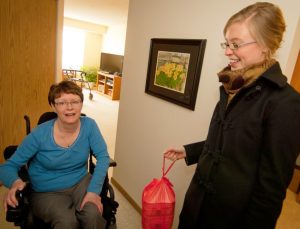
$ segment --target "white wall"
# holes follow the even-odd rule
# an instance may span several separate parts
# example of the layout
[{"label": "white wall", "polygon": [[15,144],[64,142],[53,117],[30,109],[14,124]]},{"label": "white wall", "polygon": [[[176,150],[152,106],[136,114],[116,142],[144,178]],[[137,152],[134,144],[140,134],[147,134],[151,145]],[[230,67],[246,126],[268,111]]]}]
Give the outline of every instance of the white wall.
[{"label": "white wall", "polygon": [[[70,52],[64,55],[66,56],[69,55],[69,56],[73,54],[73,58],[62,59],[64,62],[68,62],[72,63],[76,62],[75,59],[78,58],[80,63],[74,66],[74,64],[68,64],[71,66],[64,66],[67,67],[72,67],[78,70],[82,66],[92,66],[99,67],[100,63],[100,55],[103,43],[103,37],[106,32],[108,27],[88,22],[81,21],[69,18],[64,18],[64,31],[67,28],[73,29],[74,31],[70,38],[66,41],[65,45],[71,45],[71,49],[67,49],[64,46],[64,51]],[[78,39],[79,45],[74,45],[73,43]],[[81,41],[79,38],[81,33],[83,37]],[[70,35],[70,31],[69,33],[64,35]],[[74,57],[74,53],[78,53]],[[76,33],[80,33],[77,36]]]},{"label": "white wall", "polygon": [[64,17],[64,26],[74,27],[78,29],[81,29],[88,32],[91,32],[102,35],[106,33],[107,27],[102,25],[97,24],[89,22],[82,21],[70,18]]},{"label": "white wall", "polygon": [[[164,149],[171,145],[185,144],[205,139],[213,109],[219,97],[218,89],[219,85],[216,73],[226,65],[227,61],[219,45],[224,39],[222,33],[224,24],[231,15],[243,7],[257,1],[243,0],[245,1],[233,0],[222,1],[216,0],[131,0],[129,7],[125,54],[116,144],[115,158],[118,164],[114,170],[113,177],[140,206],[143,187],[155,177],[160,177],[162,165]],[[150,42],[150,38],[174,38],[207,39],[207,43],[198,92],[195,111],[192,111],[149,95],[144,92],[145,88]],[[294,64],[296,56],[290,56],[291,48],[296,45],[294,40],[299,14],[299,0],[279,0],[273,2],[277,3],[282,7],[288,25],[284,43],[279,54],[279,59],[285,72],[289,64]],[[173,184],[176,195],[176,214],[174,224],[174,229],[178,222],[178,215],[182,206],[184,195],[194,171],[194,166],[187,167],[183,161],[177,161],[168,176]],[[295,48],[300,49],[298,44]]]},{"label": "white wall", "polygon": [[[100,62],[100,56],[101,52],[113,53],[114,54],[124,55],[125,42],[126,34],[126,21],[124,24],[116,25],[104,26],[87,22],[77,20],[69,18],[64,18],[64,26],[72,27],[84,31],[85,35],[84,52],[83,61],[83,65],[90,66],[99,66]],[[76,49],[76,47],[73,48]]]},{"label": "white wall", "polygon": [[62,44],[63,22],[64,4],[64,0],[60,0],[58,1],[57,2],[57,22],[56,47],[56,70],[55,81],[57,82],[61,80],[62,78]]},{"label": "white wall", "polygon": [[116,54],[120,55],[124,55],[125,42],[126,34],[126,26],[121,25],[119,26],[112,26],[108,27],[103,39],[103,46],[102,51],[108,53]]}]

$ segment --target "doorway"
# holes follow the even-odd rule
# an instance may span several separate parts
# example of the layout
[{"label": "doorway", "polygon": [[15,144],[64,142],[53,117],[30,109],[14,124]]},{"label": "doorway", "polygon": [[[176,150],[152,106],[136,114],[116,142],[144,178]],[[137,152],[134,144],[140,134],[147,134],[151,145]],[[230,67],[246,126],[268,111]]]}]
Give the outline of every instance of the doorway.
[{"label": "doorway", "polygon": [[291,80],[291,84],[300,94],[300,52],[299,50],[298,55],[295,67],[293,73]]},{"label": "doorway", "polygon": [[[82,66],[95,67],[99,70],[100,64],[100,57],[102,52],[115,54],[124,55],[127,24],[127,20],[129,0],[121,1],[105,1],[91,0],[87,5],[85,0],[64,0],[63,25],[62,68],[71,68],[79,71]],[[107,144],[110,156],[114,159],[114,153],[116,136],[116,132],[118,116],[119,100],[113,100],[106,96],[99,93],[98,87],[94,87],[92,91],[93,95],[93,99],[89,101],[89,90],[82,88],[85,96],[83,111],[85,113],[96,121]]]}]

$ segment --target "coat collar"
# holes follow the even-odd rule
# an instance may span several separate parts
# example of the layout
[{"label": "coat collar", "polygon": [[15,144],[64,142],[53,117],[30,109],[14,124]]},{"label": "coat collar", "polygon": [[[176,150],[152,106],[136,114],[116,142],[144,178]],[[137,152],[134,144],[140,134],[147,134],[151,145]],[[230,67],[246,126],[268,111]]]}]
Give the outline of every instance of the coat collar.
[{"label": "coat collar", "polygon": [[[287,77],[284,75],[283,74],[279,63],[277,62],[273,65],[262,74],[260,78],[262,78],[276,85],[280,88],[284,87],[287,83]],[[224,88],[222,85],[220,87],[221,91],[225,89]]]},{"label": "coat collar", "polygon": [[[286,76],[284,76],[281,70],[280,66],[278,62],[277,62],[273,65],[262,74],[256,82],[262,80],[260,79],[266,80],[277,86],[278,88],[282,88],[287,84],[287,80]],[[221,108],[220,108],[223,112],[222,111],[222,115],[224,119],[225,111],[228,111],[227,107],[228,103],[228,95],[225,91],[223,85],[221,86],[220,87],[220,104]],[[251,94],[261,90],[261,86],[258,86],[257,83],[254,83],[246,87],[248,88],[250,87],[254,89],[248,92],[248,96]],[[243,91],[245,90],[240,90]]]},{"label": "coat collar", "polygon": [[262,74],[261,78],[263,78],[275,84],[279,87],[281,88],[285,86],[287,83],[287,78],[282,72],[280,66],[278,62],[275,63],[275,64],[268,69]]}]

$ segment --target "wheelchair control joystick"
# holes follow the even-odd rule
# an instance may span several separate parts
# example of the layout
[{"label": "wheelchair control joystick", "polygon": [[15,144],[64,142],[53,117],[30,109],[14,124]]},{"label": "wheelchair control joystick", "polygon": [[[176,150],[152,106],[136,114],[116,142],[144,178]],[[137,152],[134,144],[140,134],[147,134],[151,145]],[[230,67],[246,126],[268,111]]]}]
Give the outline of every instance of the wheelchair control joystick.
[{"label": "wheelchair control joystick", "polygon": [[16,193],[16,198],[18,202],[18,206],[15,207],[15,208],[9,205],[8,206],[7,210],[6,219],[9,222],[15,222],[22,218],[24,213],[24,199],[22,191],[17,190]]}]

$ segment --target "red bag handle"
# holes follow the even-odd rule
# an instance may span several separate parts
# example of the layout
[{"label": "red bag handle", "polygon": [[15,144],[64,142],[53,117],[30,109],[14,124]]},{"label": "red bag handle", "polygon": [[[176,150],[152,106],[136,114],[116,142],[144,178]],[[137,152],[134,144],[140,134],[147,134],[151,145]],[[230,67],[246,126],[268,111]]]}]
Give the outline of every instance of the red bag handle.
[{"label": "red bag handle", "polygon": [[166,176],[166,175],[169,171],[176,161],[175,159],[170,165],[166,171],[165,170],[165,157],[163,157],[163,168],[162,166],[163,177]]}]

